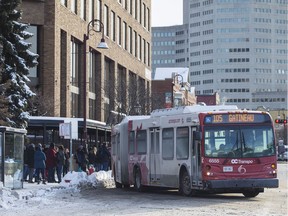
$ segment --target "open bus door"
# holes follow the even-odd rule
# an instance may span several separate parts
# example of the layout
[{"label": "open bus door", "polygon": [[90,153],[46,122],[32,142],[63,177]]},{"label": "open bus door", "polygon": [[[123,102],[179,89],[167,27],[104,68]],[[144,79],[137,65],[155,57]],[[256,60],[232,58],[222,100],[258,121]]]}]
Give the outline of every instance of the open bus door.
[{"label": "open bus door", "polygon": [[150,182],[155,184],[160,181],[160,173],[161,175],[160,166],[160,140],[159,142],[160,136],[160,129],[158,128],[151,128],[150,131],[150,161],[149,165],[150,175]]},{"label": "open bus door", "polygon": [[193,133],[192,140],[192,161],[191,159],[192,165],[192,169],[191,173],[192,177],[192,186],[199,186],[203,183],[201,183],[202,178],[201,171],[201,137],[200,132],[196,131],[196,128],[192,127],[192,135]]}]

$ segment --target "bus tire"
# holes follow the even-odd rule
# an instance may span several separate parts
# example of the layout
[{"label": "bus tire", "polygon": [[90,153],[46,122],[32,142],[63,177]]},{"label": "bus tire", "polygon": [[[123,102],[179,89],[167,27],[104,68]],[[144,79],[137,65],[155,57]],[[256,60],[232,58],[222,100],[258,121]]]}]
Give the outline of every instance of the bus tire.
[{"label": "bus tire", "polygon": [[243,195],[247,198],[251,198],[256,197],[259,193],[259,191],[255,190],[250,190],[252,191],[247,191],[243,192]]},{"label": "bus tire", "polygon": [[186,170],[182,172],[181,175],[179,190],[182,195],[187,196],[191,196],[192,192],[190,177],[188,174],[188,173]]},{"label": "bus tire", "polygon": [[141,172],[138,166],[135,170],[134,179],[134,189],[135,187],[136,191],[141,192],[143,191],[143,187],[141,183]]}]

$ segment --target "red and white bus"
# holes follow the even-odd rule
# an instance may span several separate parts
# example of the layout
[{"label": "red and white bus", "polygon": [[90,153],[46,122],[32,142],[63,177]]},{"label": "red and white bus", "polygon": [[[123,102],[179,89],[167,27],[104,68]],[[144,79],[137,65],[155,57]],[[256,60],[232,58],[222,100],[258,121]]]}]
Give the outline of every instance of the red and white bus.
[{"label": "red and white bus", "polygon": [[255,197],[266,188],[277,188],[279,183],[277,177],[277,164],[275,138],[273,125],[271,117],[267,112],[240,110],[235,106],[230,105],[208,106],[195,105],[168,109],[162,109],[153,111],[150,116],[128,116],[112,129],[112,168],[117,188],[133,185],[139,191],[148,186],[178,189],[185,196],[192,195],[202,191],[213,193],[242,193],[246,197]]}]

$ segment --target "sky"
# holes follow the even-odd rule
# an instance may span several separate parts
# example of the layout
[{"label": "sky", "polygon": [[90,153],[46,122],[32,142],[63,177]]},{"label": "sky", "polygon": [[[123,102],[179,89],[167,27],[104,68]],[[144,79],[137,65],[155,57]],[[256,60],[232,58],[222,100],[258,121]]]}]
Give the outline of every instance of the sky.
[{"label": "sky", "polygon": [[175,25],[179,25],[183,24],[183,0],[152,0],[151,3],[152,4],[151,9],[152,14],[151,15],[152,23],[152,27],[169,26]]}]

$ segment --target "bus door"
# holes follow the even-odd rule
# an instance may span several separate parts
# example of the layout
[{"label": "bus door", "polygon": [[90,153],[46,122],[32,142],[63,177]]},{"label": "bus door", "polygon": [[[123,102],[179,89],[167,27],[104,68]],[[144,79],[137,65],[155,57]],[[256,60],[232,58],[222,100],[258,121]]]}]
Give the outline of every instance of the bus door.
[{"label": "bus door", "polygon": [[[200,139],[196,139],[195,135],[196,129],[197,128],[192,127],[192,134],[193,134],[192,139],[192,158],[191,163],[192,161],[192,168],[191,172],[192,178],[192,186],[198,186],[202,185],[201,164],[201,141]],[[194,134],[193,131],[194,131],[195,131]]]},{"label": "bus door", "polygon": [[153,184],[158,184],[156,183],[160,181],[160,141],[159,142],[160,136],[160,129],[158,128],[151,128],[150,131],[150,161],[149,165],[150,175],[150,183]]}]

